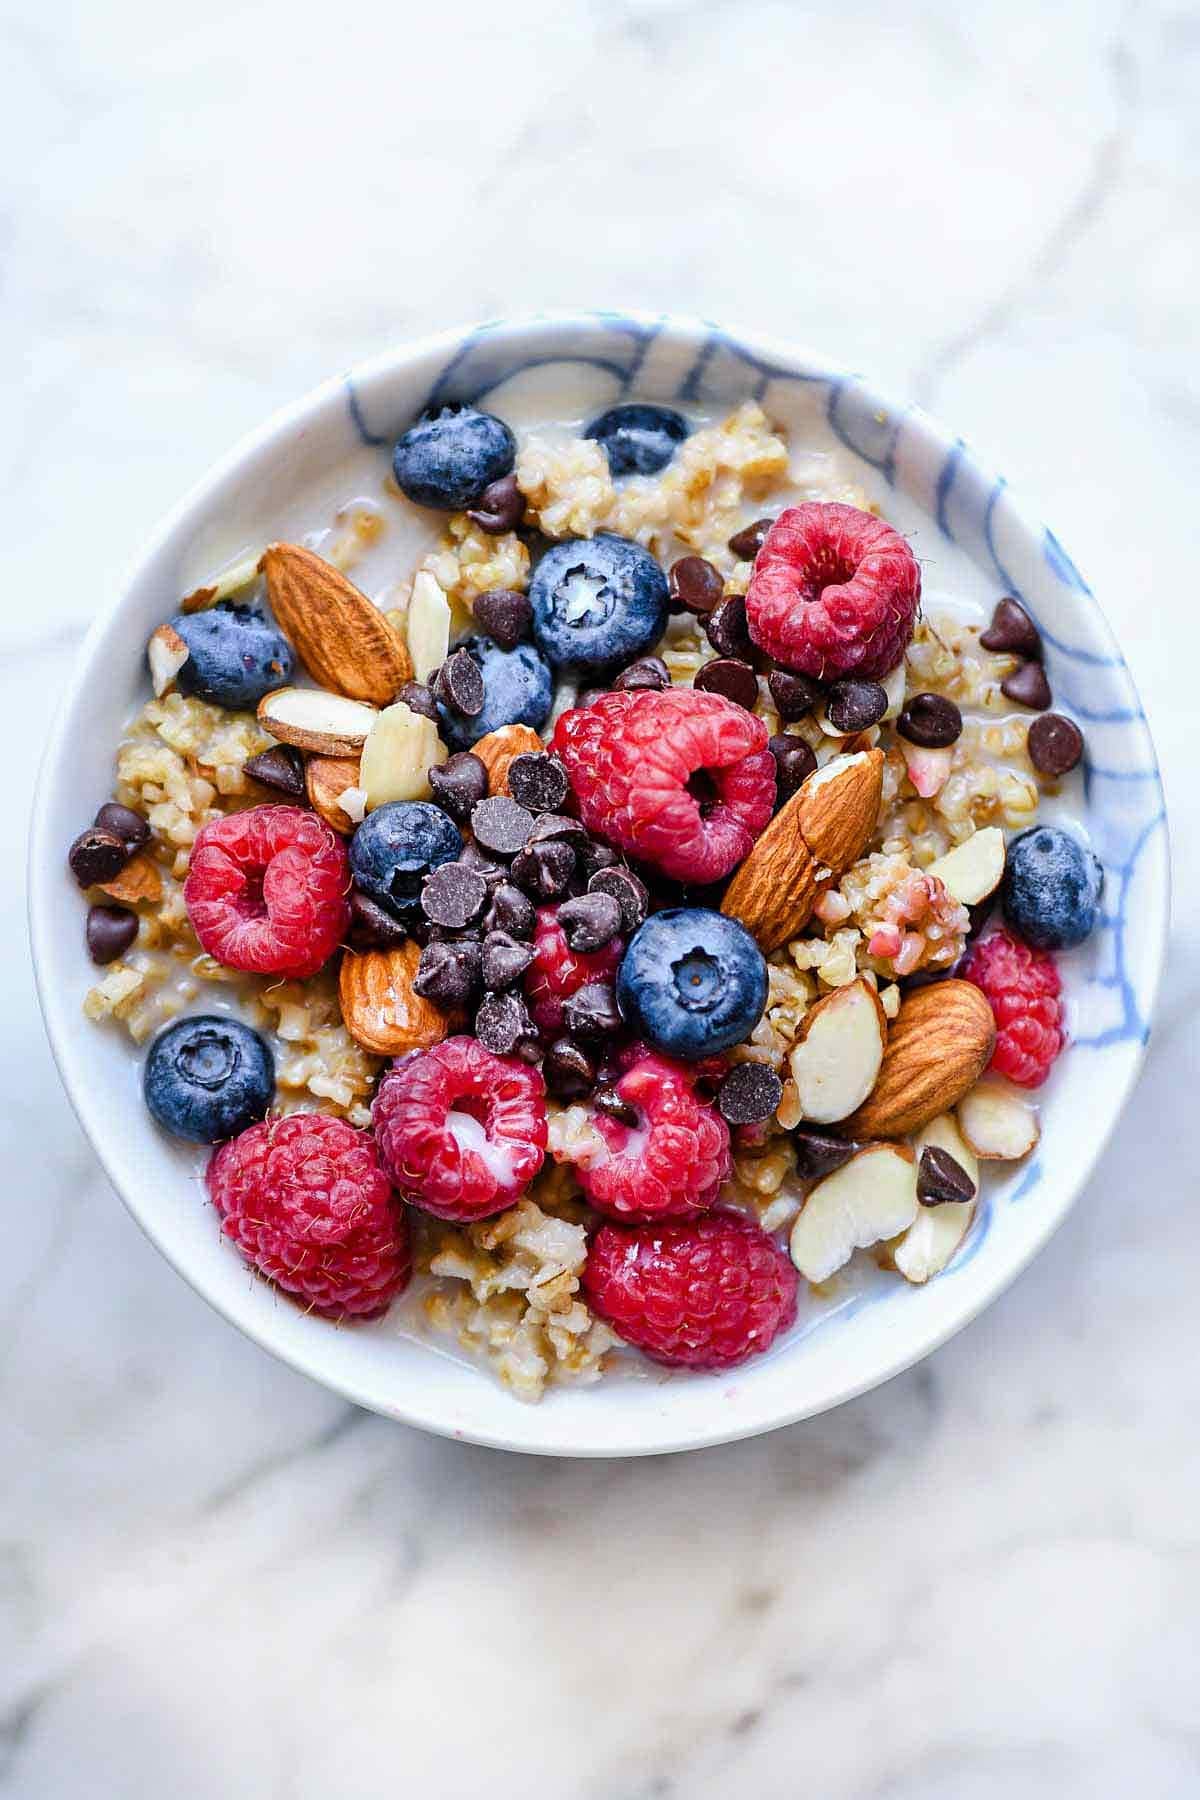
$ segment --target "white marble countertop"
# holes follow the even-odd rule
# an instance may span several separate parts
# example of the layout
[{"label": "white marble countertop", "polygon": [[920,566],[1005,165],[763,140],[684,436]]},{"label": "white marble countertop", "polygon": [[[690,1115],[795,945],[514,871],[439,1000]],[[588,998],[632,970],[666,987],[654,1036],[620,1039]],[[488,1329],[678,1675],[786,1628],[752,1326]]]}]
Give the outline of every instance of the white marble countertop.
[{"label": "white marble countertop", "polygon": [[[559,1800],[1079,1800],[1200,1794],[1200,1481],[1191,1116],[1199,1073],[1194,645],[1200,416],[1195,295],[1200,269],[1200,7],[1188,0],[981,4],[741,0],[464,0],[444,45],[428,12],[399,0],[363,0],[348,14],[298,1],[0,5],[0,255],[6,407],[0,698],[15,799],[0,815],[0,891],[13,956],[0,1031],[0,1145],[8,1172],[0,1288],[0,1796],[60,1800],[170,1792],[177,1799],[522,1795],[546,1777]],[[1034,499],[1099,592],[1139,679],[1165,767],[1177,862],[1176,937],[1147,1075],[1082,1204],[1036,1265],[988,1314],[922,1367],[833,1415],[749,1444],[637,1465],[546,1463],[435,1441],[355,1411],[267,1358],[206,1309],[142,1239],[99,1174],[58,1086],[34,1003],[22,922],[23,799],[71,649],[148,527],[218,453],[275,405],[394,338],[472,316],[572,303],[677,308],[810,340],[950,420]]]}]

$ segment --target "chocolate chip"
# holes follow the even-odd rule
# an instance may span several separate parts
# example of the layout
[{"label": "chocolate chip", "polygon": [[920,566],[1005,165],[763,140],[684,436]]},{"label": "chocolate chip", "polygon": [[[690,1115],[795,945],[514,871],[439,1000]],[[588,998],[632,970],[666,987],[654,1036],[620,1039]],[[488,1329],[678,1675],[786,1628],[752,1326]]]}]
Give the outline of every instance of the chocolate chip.
[{"label": "chocolate chip", "polygon": [[524,498],[518,486],[516,475],[511,473],[490,483],[479,497],[476,507],[468,510],[468,517],[488,535],[498,535],[511,531],[522,521],[525,509]]},{"label": "chocolate chip", "polygon": [[577,858],[581,872],[588,878],[600,871],[617,865],[620,859],[615,851],[608,845],[590,838],[585,844],[577,847]]},{"label": "chocolate chip", "polygon": [[711,562],[697,555],[688,555],[672,563],[668,576],[669,591],[674,610],[685,610],[698,615],[708,614],[720,603],[724,595],[724,579]]},{"label": "chocolate chip", "polygon": [[1010,653],[1037,660],[1042,657],[1042,643],[1036,626],[1025,608],[1015,598],[1007,597],[1000,600],[995,607],[990,626],[979,636],[982,648],[999,653]]},{"label": "chocolate chip", "polygon": [[580,1045],[568,1037],[560,1037],[551,1044],[543,1061],[542,1070],[549,1090],[559,1098],[575,1098],[590,1094],[595,1081],[596,1071],[593,1062]]},{"label": "chocolate chip", "polygon": [[460,648],[449,655],[437,673],[433,686],[434,697],[462,717],[473,718],[482,711],[485,696],[483,675],[478,664],[468,650]]},{"label": "chocolate chip", "polygon": [[814,752],[804,739],[791,734],[779,734],[768,739],[768,747],[776,761],[777,797],[780,804],[790,798],[816,769],[817,760]]},{"label": "chocolate chip", "polygon": [[263,786],[294,801],[305,802],[307,798],[303,756],[292,746],[277,745],[247,760],[244,766],[244,773]]},{"label": "chocolate chip", "polygon": [[67,862],[80,888],[113,880],[125,866],[131,856],[131,848],[116,832],[93,825],[78,835],[70,847]]},{"label": "chocolate chip", "polygon": [[849,735],[869,729],[882,719],[888,708],[888,696],[882,685],[870,680],[848,678],[834,682],[828,690],[825,710],[826,716],[839,735]]},{"label": "chocolate chip", "polygon": [[546,841],[531,844],[514,858],[511,870],[513,881],[536,901],[549,901],[566,894],[576,873],[576,855],[570,844],[562,841]]},{"label": "chocolate chip", "polygon": [[943,696],[928,692],[922,692],[910,697],[896,720],[896,731],[901,737],[918,746],[928,748],[949,747],[961,736],[963,725],[961,711],[953,701]]},{"label": "chocolate chip", "polygon": [[694,688],[699,691],[715,693],[748,710],[753,710],[758,698],[758,681],[753,669],[746,662],[733,658],[717,658],[703,665],[694,678]]},{"label": "chocolate chip", "polygon": [[742,595],[730,595],[705,620],[705,633],[714,650],[721,656],[745,659],[753,652],[748,630],[745,600]]},{"label": "chocolate chip", "polygon": [[532,939],[536,925],[536,909],[528,897],[516,886],[506,881],[495,886],[491,894],[491,903],[485,918],[486,929],[501,931],[519,939]]},{"label": "chocolate chip", "polygon": [[928,1207],[946,1203],[968,1203],[976,1194],[976,1185],[962,1166],[950,1153],[940,1147],[928,1146],[922,1152],[918,1166],[917,1193],[919,1201]]},{"label": "chocolate chip", "polygon": [[487,851],[501,857],[511,857],[523,848],[529,837],[534,824],[534,816],[524,807],[508,796],[494,796],[479,801],[472,810],[471,823],[477,842]]},{"label": "chocolate chip", "polygon": [[797,1175],[802,1180],[817,1180],[845,1165],[860,1146],[853,1142],[828,1136],[810,1127],[799,1127],[790,1134],[796,1157]]},{"label": "chocolate chip", "polygon": [[556,756],[547,752],[529,752],[516,756],[508,766],[507,781],[511,797],[534,813],[556,812],[566,800],[570,791],[566,770]]},{"label": "chocolate chip", "polygon": [[520,941],[503,930],[491,930],[484,939],[482,949],[482,980],[485,991],[497,992],[514,985],[531,965],[534,955],[531,945]]},{"label": "chocolate chip", "polygon": [[1001,692],[1008,698],[1035,711],[1043,711],[1051,706],[1053,698],[1051,688],[1042,665],[1038,662],[1030,660],[1019,665],[1017,669],[1001,682]]},{"label": "chocolate chip", "polygon": [[783,1097],[783,1084],[778,1074],[763,1062],[745,1062],[734,1066],[723,1079],[717,1093],[717,1108],[730,1125],[750,1125],[762,1123],[774,1115]]},{"label": "chocolate chip", "polygon": [[475,1034],[486,1050],[498,1055],[509,1055],[522,1050],[523,1046],[536,1043],[536,1031],[522,997],[514,991],[509,990],[501,993],[487,994],[481,1002],[475,1017]]},{"label": "chocolate chip", "polygon": [[768,676],[768,688],[781,720],[785,723],[792,723],[807,715],[823,698],[824,690],[819,682],[806,675],[775,668]]},{"label": "chocolate chip", "polygon": [[411,711],[440,725],[441,721],[435,697],[429,686],[411,680],[403,685],[396,697],[397,701],[406,705]]},{"label": "chocolate chip", "polygon": [[430,766],[428,780],[434,801],[458,823],[467,823],[475,805],[488,794],[488,772],[481,759],[468,750],[451,755],[444,764]]},{"label": "chocolate chip", "polygon": [[619,1031],[623,1022],[617,1006],[614,990],[611,984],[599,981],[587,983],[565,1001],[563,1009],[563,1020],[569,1034],[589,1040],[603,1039]]},{"label": "chocolate chip", "polygon": [[457,860],[481,875],[492,891],[499,884],[508,880],[508,868],[490,856],[475,841],[469,841],[464,846]]},{"label": "chocolate chip", "polygon": [[622,922],[621,906],[616,898],[603,892],[589,892],[567,901],[558,909],[557,920],[572,951],[585,954],[600,950],[620,933]]},{"label": "chocolate chip", "polygon": [[527,594],[514,590],[497,589],[480,594],[473,603],[473,615],[480,628],[504,650],[512,650],[529,631],[533,615],[532,604]]},{"label": "chocolate chip", "polygon": [[629,933],[635,931],[646,918],[649,907],[649,896],[645,884],[628,869],[621,866],[612,866],[595,871],[588,880],[588,893],[608,895],[615,900],[620,912],[621,929]]},{"label": "chocolate chip", "polygon": [[435,925],[461,930],[473,924],[481,918],[488,901],[488,887],[481,875],[460,862],[452,861],[438,866],[425,880],[421,894],[421,907],[426,917]]},{"label": "chocolate chip", "polygon": [[1053,777],[1065,775],[1075,768],[1081,759],[1084,747],[1083,735],[1074,721],[1058,713],[1045,713],[1030,723],[1027,741],[1028,753],[1033,764],[1041,773]]},{"label": "chocolate chip", "polygon": [[394,947],[404,942],[409,934],[405,927],[374,900],[360,890],[354,889],[349,896],[350,911],[349,941],[356,949],[377,949]]},{"label": "chocolate chip", "polygon": [[135,912],[122,906],[101,904],[89,907],[86,922],[86,943],[90,958],[96,965],[106,965],[121,956],[132,944],[138,933],[138,919]]},{"label": "chocolate chip", "polygon": [[[100,807],[93,822],[97,827],[115,833],[133,851],[143,847],[151,838],[151,829],[149,823],[137,813],[117,802],[110,802]],[[301,771],[301,788],[303,792],[303,776]]]},{"label": "chocolate chip", "polygon": [[664,661],[656,656],[646,656],[629,665],[613,679],[613,690],[622,691],[664,690],[671,685],[670,673]]},{"label": "chocolate chip", "polygon": [[422,949],[417,972],[412,984],[414,992],[442,1007],[455,1008],[466,1004],[479,982],[481,965],[481,947],[473,939],[454,941],[432,941]]},{"label": "chocolate chip", "polygon": [[739,560],[752,561],[757,555],[774,520],[769,518],[760,518],[742,529],[728,540],[728,548]]},{"label": "chocolate chip", "polygon": [[595,1108],[614,1121],[635,1130],[642,1121],[638,1109],[622,1098],[615,1087],[607,1085],[596,1089],[592,1097]]},{"label": "chocolate chip", "polygon": [[566,814],[548,812],[537,817],[529,836],[530,844],[552,841],[564,841],[578,849],[588,842],[588,835],[581,821]]}]

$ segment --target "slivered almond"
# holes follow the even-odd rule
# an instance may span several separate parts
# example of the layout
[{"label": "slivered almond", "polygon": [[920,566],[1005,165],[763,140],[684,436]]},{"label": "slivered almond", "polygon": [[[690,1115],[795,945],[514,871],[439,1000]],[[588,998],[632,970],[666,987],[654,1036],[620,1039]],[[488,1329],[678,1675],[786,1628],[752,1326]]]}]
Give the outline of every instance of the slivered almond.
[{"label": "slivered almond", "polygon": [[209,584],[196,588],[181,600],[179,610],[185,614],[192,614],[209,608],[249,587],[256,579],[261,570],[262,560],[260,555],[256,554],[229,567]]},{"label": "slivered almond", "polygon": [[420,949],[411,940],[392,949],[344,953],[339,976],[339,995],[344,1022],[349,1033],[362,1047],[378,1055],[397,1056],[414,1049],[427,1049],[442,1041],[454,1027],[456,1019],[413,991],[412,983],[417,971]]},{"label": "slivered almond", "polygon": [[517,723],[502,727],[486,735],[472,746],[472,751],[484,764],[487,771],[489,795],[508,795],[508,769],[518,755],[543,751],[544,745],[538,733],[526,725]]},{"label": "slivered almond", "polygon": [[119,903],[132,906],[140,902],[157,902],[162,896],[162,881],[160,869],[149,850],[140,850],[134,854],[117,876],[111,881],[98,885],[101,891]]},{"label": "slivered almond", "polygon": [[288,687],[275,690],[260,701],[257,711],[258,721],[278,740],[317,754],[337,757],[358,755],[379,714],[375,708],[357,700],[315,689]]},{"label": "slivered almond", "polygon": [[975,905],[995,890],[1003,877],[1006,855],[1003,833],[999,827],[992,826],[980,829],[928,866],[925,873],[940,879],[952,897],[964,905]]},{"label": "slivered almond", "polygon": [[[949,1202],[933,1206],[922,1205],[914,1222],[892,1249],[892,1259],[900,1273],[912,1284],[921,1285],[946,1267],[960,1246],[974,1217],[976,1202],[975,1198],[966,1202]],[[980,1169],[974,1155],[964,1140],[952,1114],[940,1114],[922,1129],[913,1146],[919,1169],[922,1153],[927,1148],[937,1148],[945,1151],[956,1160],[978,1190]]]},{"label": "slivered almond", "polygon": [[796,935],[807,922],[822,888],[843,874],[863,851],[875,827],[882,796],[883,753],[877,749],[835,758],[810,776],[768,825],[727,887],[721,911],[740,920],[754,934],[762,950],[768,953]]},{"label": "slivered almond", "polygon": [[305,771],[306,790],[310,804],[333,829],[344,835],[352,834],[357,824],[340,805],[341,796],[349,789],[356,789],[359,784],[360,760],[356,757],[334,757],[312,756],[307,761]]},{"label": "slivered almond", "polygon": [[807,1280],[820,1285],[848,1261],[855,1249],[865,1249],[902,1233],[918,1218],[917,1175],[915,1157],[908,1147],[885,1143],[867,1146],[810,1191],[790,1233],[789,1249],[794,1265]]},{"label": "slivered almond", "polygon": [[447,596],[431,572],[422,570],[415,576],[406,618],[406,632],[408,651],[416,680],[425,683],[445,660],[448,652],[451,623],[451,611]]},{"label": "slivered almond", "polygon": [[1019,1160],[1029,1153],[1038,1141],[1040,1129],[1035,1109],[1006,1082],[995,1076],[987,1076],[959,1101],[958,1123],[964,1137],[975,1154],[985,1160]]},{"label": "slivered almond", "polygon": [[147,657],[155,696],[160,698],[173,687],[178,673],[190,654],[187,645],[171,625],[165,623],[156,628],[147,645]]},{"label": "slivered almond", "polygon": [[291,640],[309,673],[323,686],[338,694],[380,705],[387,704],[412,676],[412,660],[371,600],[359,591],[340,571],[308,549],[288,544],[273,544],[261,559],[271,606],[280,627]]},{"label": "slivered almond", "polygon": [[882,1061],[887,1035],[886,1019],[876,991],[865,978],[860,977],[823,998],[804,1015],[789,1063],[804,1118],[823,1125],[840,1121],[866,1100],[876,1081]]},{"label": "slivered almond", "polygon": [[398,700],[379,714],[363,746],[360,785],[365,794],[365,804],[372,809],[392,801],[409,801],[427,798],[430,792],[429,769],[445,762],[448,754],[435,725],[430,719]]},{"label": "slivered almond", "polygon": [[937,1115],[952,1108],[977,1081],[990,1058],[995,1041],[995,1023],[989,1003],[980,990],[967,981],[947,979],[914,991],[905,998],[890,1033],[880,1072],[870,1098],[844,1123],[845,1134],[856,1138],[896,1138],[918,1130]]}]

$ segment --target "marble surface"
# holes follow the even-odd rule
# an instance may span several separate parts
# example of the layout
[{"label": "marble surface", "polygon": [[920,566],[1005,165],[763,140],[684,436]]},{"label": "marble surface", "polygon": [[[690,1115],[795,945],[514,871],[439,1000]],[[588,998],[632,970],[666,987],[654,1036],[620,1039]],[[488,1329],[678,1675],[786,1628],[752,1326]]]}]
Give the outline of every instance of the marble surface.
[{"label": "marble surface", "polygon": [[[1183,0],[880,4],[880,0],[527,0],[459,6],[448,56],[425,9],[367,0],[345,15],[311,4],[4,3],[0,7],[0,337],[6,404],[0,694],[14,797],[0,815],[0,900],[14,953],[0,1024],[0,1147],[8,1174],[0,1304],[0,1795],[42,1800],[170,1791],[177,1799],[521,1795],[547,1777],[560,1800],[995,1800],[1200,1795],[1200,1481],[1191,1131],[1198,1068],[1193,627],[1200,402],[1194,296],[1200,271],[1200,7]],[[674,307],[811,341],[947,417],[1033,498],[1098,591],[1139,680],[1164,764],[1179,883],[1171,961],[1146,1076],[1085,1198],[1033,1270],[983,1318],[925,1365],[833,1415],[752,1443],[635,1465],[538,1462],[436,1441],[357,1412],[274,1363],[209,1313],[140,1236],[101,1177],[64,1101],[42,1035],[22,942],[24,805],[49,710],[76,641],[149,526],[218,453],[276,404],[397,337],[458,319],[553,304]]]}]

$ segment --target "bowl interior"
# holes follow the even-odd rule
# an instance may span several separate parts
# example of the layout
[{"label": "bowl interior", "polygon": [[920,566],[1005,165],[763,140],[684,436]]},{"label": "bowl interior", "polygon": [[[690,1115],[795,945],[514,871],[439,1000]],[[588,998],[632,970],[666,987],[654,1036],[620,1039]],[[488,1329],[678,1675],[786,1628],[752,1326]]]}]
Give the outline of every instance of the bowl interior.
[{"label": "bowl interior", "polygon": [[[641,1454],[702,1445],[756,1432],[820,1411],[888,1378],[945,1340],[1005,1286],[1051,1234],[1085,1181],[1138,1071],[1165,945],[1168,886],[1164,808],[1148,729],[1128,673],[1092,595],[1051,533],[1029,517],[965,446],[914,409],[900,408],[844,372],[789,348],[734,337],[702,323],[602,314],[499,324],[401,349],[308,396],[237,449],[170,516],[88,638],[47,751],[31,840],[30,907],[35,966],[52,1044],[72,1101],[116,1188],[157,1246],[209,1301],[266,1348],[359,1403],[435,1431],[522,1450],[571,1454]],[[95,974],[84,953],[78,895],[65,870],[65,847],[110,790],[111,754],[125,720],[145,695],[143,642],[185,591],[237,555],[309,529],[357,491],[378,490],[393,437],[430,400],[481,399],[512,420],[585,413],[627,395],[713,410],[754,397],[802,443],[829,450],[909,536],[923,563],[928,597],[1018,595],[1040,623],[1055,698],[1085,725],[1087,766],[1065,805],[1085,827],[1108,872],[1103,925],[1065,965],[1073,1045],[1044,1091],[1043,1138],[1034,1157],[991,1184],[968,1242],[948,1270],[925,1288],[867,1282],[813,1329],[766,1357],[722,1378],[650,1375],[552,1391],[539,1407],[522,1406],[482,1373],[387,1326],[341,1328],[305,1315],[251,1274],[218,1232],[189,1160],[150,1128],[138,1094],[138,1065],[122,1035],[87,1025],[79,1005]],[[412,545],[389,544],[398,574],[433,526],[415,519]]]}]

